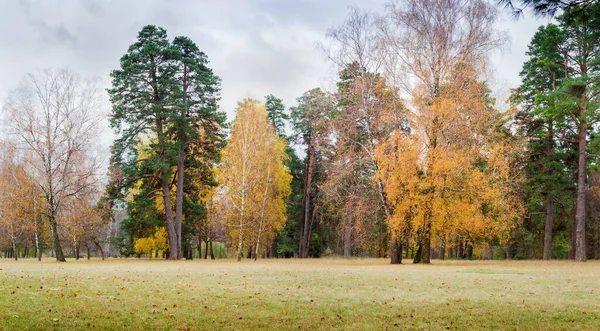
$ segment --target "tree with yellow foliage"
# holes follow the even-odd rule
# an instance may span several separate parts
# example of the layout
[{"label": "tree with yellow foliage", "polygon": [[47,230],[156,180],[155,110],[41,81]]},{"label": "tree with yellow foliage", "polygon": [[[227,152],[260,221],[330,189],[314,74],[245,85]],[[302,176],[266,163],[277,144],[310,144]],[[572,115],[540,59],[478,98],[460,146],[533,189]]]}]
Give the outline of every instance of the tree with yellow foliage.
[{"label": "tree with yellow foliage", "polygon": [[261,245],[267,246],[274,236],[283,226],[286,220],[285,209],[285,200],[290,193],[291,176],[288,169],[283,165],[287,157],[285,153],[285,143],[267,119],[265,106],[257,100],[247,99],[239,104],[229,141],[222,153],[222,161],[218,176],[222,206],[226,213],[223,218],[233,244],[237,239],[237,259],[241,261],[244,244],[257,255]]},{"label": "tree with yellow foliage", "polygon": [[489,96],[486,84],[477,80],[474,67],[464,64],[455,67],[449,78],[441,83],[438,95],[431,99],[427,93],[415,94],[413,103],[418,112],[413,112],[410,117],[413,134],[395,133],[390,140],[378,147],[377,155],[380,166],[379,176],[384,184],[387,196],[395,211],[388,221],[393,232],[400,233],[408,231],[414,233],[418,246],[415,262],[430,263],[431,240],[437,236],[442,242],[443,248],[450,235],[457,235],[472,243],[497,238],[505,239],[523,209],[510,184],[514,178],[510,165],[510,154],[512,146],[508,133],[504,128],[506,114],[500,113],[493,108],[493,101]]},{"label": "tree with yellow foliage", "polygon": [[157,227],[155,234],[149,237],[144,237],[136,239],[134,243],[134,249],[137,254],[144,254],[151,259],[155,252],[157,255],[159,251],[165,252],[169,248],[168,241],[168,237],[167,232],[165,227]]}]

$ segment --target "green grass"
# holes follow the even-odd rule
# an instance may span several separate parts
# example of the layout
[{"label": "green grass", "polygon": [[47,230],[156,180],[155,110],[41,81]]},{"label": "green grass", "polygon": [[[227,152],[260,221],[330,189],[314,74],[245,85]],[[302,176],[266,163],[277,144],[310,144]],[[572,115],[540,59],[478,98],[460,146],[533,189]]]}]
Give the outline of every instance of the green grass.
[{"label": "green grass", "polygon": [[523,261],[508,262],[470,261],[435,261],[432,266],[412,265],[390,266],[386,260],[366,259],[282,260],[245,261],[238,263],[232,260],[171,262],[130,259],[111,259],[106,261],[70,261],[66,263],[0,260],[0,330],[25,329],[43,330],[62,329],[156,329],[160,330],[213,329],[233,330],[246,329],[281,329],[420,330],[591,330],[600,329],[600,263],[593,261],[587,263]]}]

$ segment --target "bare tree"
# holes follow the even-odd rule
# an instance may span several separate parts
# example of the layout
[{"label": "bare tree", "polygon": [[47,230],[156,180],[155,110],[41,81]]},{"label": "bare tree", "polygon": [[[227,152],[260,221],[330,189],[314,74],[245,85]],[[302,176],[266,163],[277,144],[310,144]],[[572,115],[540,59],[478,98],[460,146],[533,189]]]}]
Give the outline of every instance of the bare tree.
[{"label": "bare tree", "polygon": [[[356,162],[335,162],[333,172],[343,173],[343,168],[351,169],[355,163],[364,167],[360,172],[369,180],[362,180],[360,185],[367,183],[369,187],[356,191],[363,194],[360,198],[354,194],[348,195],[346,199],[357,199],[361,201],[369,201],[371,197],[366,192],[376,192],[378,208],[371,209],[371,214],[368,218],[377,219],[377,214],[381,208],[386,219],[391,216],[390,206],[385,196],[382,182],[374,176],[379,169],[375,155],[375,146],[389,135],[391,131],[400,129],[405,121],[403,114],[403,105],[393,89],[388,89],[385,81],[379,77],[385,67],[385,41],[378,28],[378,19],[373,15],[355,8],[351,8],[343,25],[328,30],[327,36],[331,44],[327,47],[321,46],[328,58],[336,64],[342,81],[338,86],[337,98],[341,101],[343,111],[337,117],[334,123],[337,141],[336,156],[342,159],[352,159]],[[400,263],[396,234],[392,235],[390,243],[391,264]],[[349,242],[350,225],[346,221],[345,242]],[[349,203],[345,205],[356,207],[360,204]],[[357,179],[361,176],[351,175],[349,179]],[[348,185],[343,185],[341,189],[347,189]],[[344,215],[350,216],[351,212]]]},{"label": "bare tree", "polygon": [[58,218],[66,202],[91,189],[96,181],[100,163],[94,155],[92,145],[97,136],[100,119],[99,110],[99,89],[96,81],[83,79],[68,69],[61,70],[47,70],[27,76],[16,90],[12,91],[4,108],[8,115],[10,130],[16,144],[27,154],[30,161],[27,169],[45,198],[45,215],[50,223],[54,249],[56,254],[57,261],[66,261],[60,243]]}]

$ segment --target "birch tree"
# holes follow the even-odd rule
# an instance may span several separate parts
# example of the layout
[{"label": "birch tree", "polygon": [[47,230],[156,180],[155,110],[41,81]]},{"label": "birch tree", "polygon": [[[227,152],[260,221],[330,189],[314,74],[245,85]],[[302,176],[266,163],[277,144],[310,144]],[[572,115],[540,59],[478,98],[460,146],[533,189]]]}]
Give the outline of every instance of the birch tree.
[{"label": "birch tree", "polygon": [[[291,179],[288,169],[282,165],[286,157],[285,150],[285,141],[277,135],[274,128],[267,119],[267,114],[264,105],[257,101],[249,99],[239,103],[229,142],[222,152],[222,161],[219,171],[219,182],[223,197],[222,205],[230,212],[225,216],[227,226],[232,243],[237,241],[237,258],[239,262],[242,258],[244,245],[248,246],[248,250],[257,254],[262,240],[266,242],[273,239],[273,234],[281,229],[285,220],[285,200],[290,191],[289,187]],[[254,247],[249,246],[254,241]]]}]

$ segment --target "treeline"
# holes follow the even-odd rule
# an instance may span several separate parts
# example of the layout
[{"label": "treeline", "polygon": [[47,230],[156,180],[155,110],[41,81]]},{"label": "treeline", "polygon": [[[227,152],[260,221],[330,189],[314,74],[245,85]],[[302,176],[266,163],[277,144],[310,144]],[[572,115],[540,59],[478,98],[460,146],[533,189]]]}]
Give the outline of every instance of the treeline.
[{"label": "treeline", "polygon": [[486,1],[453,0],[449,1],[420,0],[387,5],[380,16],[351,9],[344,24],[327,31],[327,43],[319,47],[339,72],[334,89],[315,88],[303,93],[289,109],[273,94],[262,100],[245,99],[238,104],[235,120],[230,125],[218,107],[221,80],[210,69],[207,56],[187,37],[168,38],[166,29],[146,25],[111,74],[112,83],[108,91],[112,105],[110,124],[117,136],[111,150],[108,185],[102,185],[91,148],[92,128],[97,126],[92,99],[94,89],[69,72],[49,72],[28,78],[5,105],[14,139],[3,148],[2,179],[6,183],[0,203],[3,230],[1,239],[7,256],[27,255],[31,246],[38,252],[51,243],[58,260],[65,260],[61,245],[69,245],[77,257],[79,246],[104,252],[110,244],[112,254],[176,259],[214,256],[217,245],[222,257],[224,244],[236,259],[266,257],[317,257],[329,255],[387,257],[394,265],[409,257],[416,263],[429,263],[432,258],[570,258],[580,261],[600,256],[600,175],[596,168],[600,91],[600,4],[591,0],[579,3],[522,1],[544,15],[561,11],[555,23],[540,27],[531,41],[521,73],[522,85],[512,91],[509,109],[500,109],[488,82],[488,56],[506,42],[505,34],[495,29],[498,10]]}]

